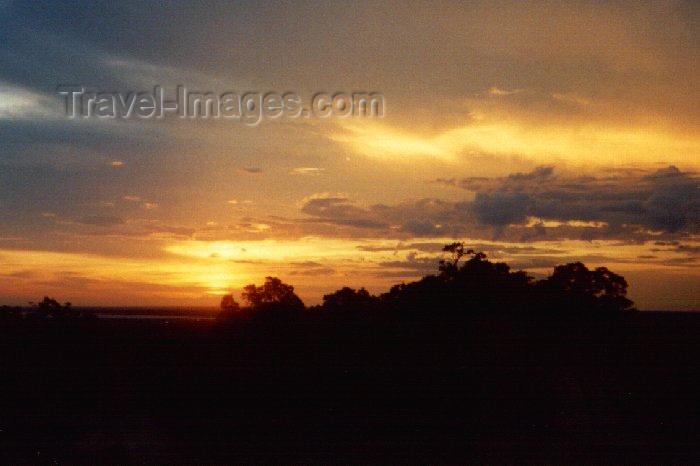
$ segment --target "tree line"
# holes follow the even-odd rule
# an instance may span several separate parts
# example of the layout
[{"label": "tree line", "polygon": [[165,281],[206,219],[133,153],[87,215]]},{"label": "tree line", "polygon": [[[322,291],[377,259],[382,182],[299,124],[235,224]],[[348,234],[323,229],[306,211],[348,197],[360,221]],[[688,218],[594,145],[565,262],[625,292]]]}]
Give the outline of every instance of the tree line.
[{"label": "tree line", "polygon": [[[385,293],[373,296],[364,288],[356,289],[345,287],[324,296],[322,304],[307,308],[292,287],[276,277],[268,276],[262,285],[248,284],[241,293],[242,305],[237,302],[232,294],[223,295],[220,304],[219,322],[230,322],[250,319],[270,321],[287,321],[301,315],[326,315],[342,320],[361,319],[370,315],[387,314],[416,319],[439,316],[455,318],[473,312],[504,312],[537,313],[550,312],[573,314],[580,313],[612,314],[634,309],[632,301],[626,297],[628,284],[624,278],[604,267],[590,269],[579,261],[556,266],[550,276],[537,280],[522,270],[513,271],[507,263],[490,261],[484,253],[465,248],[464,242],[455,242],[442,248],[449,257],[439,261],[437,273],[428,275],[416,281],[394,285]],[[74,310],[69,302],[62,304],[50,297],[45,297],[40,302],[31,302],[29,309],[1,306],[0,319],[46,319],[57,320],[95,318],[88,312]]]},{"label": "tree line", "polygon": [[484,253],[465,248],[463,241],[444,246],[443,251],[449,254],[449,258],[439,261],[438,273],[425,276],[417,281],[395,285],[387,292],[376,296],[371,294],[364,288],[356,289],[345,287],[324,296],[322,305],[306,308],[291,285],[283,283],[279,278],[268,276],[260,287],[250,283],[242,292],[243,307],[229,293],[221,299],[221,320],[233,319],[252,314],[290,316],[305,310],[309,311],[359,316],[368,312],[393,311],[406,315],[462,314],[470,311],[561,312],[572,313],[591,312],[607,314],[633,310],[633,302],[626,297],[628,284],[624,278],[604,267],[590,269],[579,261],[556,266],[549,277],[537,280],[523,270],[513,271],[507,263],[490,261]]}]

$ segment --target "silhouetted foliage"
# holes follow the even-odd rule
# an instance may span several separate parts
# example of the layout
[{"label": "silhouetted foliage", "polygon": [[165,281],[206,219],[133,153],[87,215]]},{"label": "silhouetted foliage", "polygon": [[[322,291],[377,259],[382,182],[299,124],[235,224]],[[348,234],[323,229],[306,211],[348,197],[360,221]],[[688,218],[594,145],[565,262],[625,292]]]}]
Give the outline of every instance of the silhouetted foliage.
[{"label": "silhouetted foliage", "polygon": [[[484,253],[469,249],[461,241],[445,245],[443,252],[449,253],[450,257],[439,262],[438,274],[426,276],[415,282],[397,284],[379,297],[373,296],[364,288],[357,290],[346,287],[324,296],[322,306],[311,307],[312,314],[322,312],[334,319],[346,322],[353,319],[367,321],[368,311],[376,321],[376,314],[393,314],[399,320],[418,322],[433,321],[457,322],[472,313],[484,312],[519,313],[556,313],[561,315],[600,312],[609,313],[631,309],[632,302],[626,298],[627,284],[623,277],[603,267],[590,270],[580,262],[556,266],[550,278],[535,280],[523,270],[513,271],[507,263],[491,262]],[[273,277],[268,277],[262,286],[249,285],[245,287],[242,296],[250,312],[275,310],[288,316],[305,308],[294,292],[294,288]],[[233,299],[232,295],[222,299],[222,310],[226,311]]]},{"label": "silhouetted foliage", "polygon": [[448,275],[454,274],[458,269],[458,261],[466,254],[472,254],[475,252],[471,249],[464,253],[464,243],[458,242],[443,246],[443,252],[450,252],[452,256],[450,261],[444,259],[439,261],[439,269],[441,273]]},{"label": "silhouetted foliage", "polygon": [[13,307],[4,305],[0,307],[0,321],[9,321],[16,320],[22,317],[22,308],[17,306]]},{"label": "silhouetted foliage", "polygon": [[300,298],[294,292],[294,287],[283,283],[279,278],[268,276],[263,285],[258,287],[253,284],[248,285],[243,289],[242,297],[249,305],[250,309],[257,310],[285,309],[293,311],[304,310],[304,305]]},{"label": "silhouetted foliage", "polygon": [[85,309],[74,309],[69,301],[63,304],[52,298],[46,296],[40,301],[37,302],[29,301],[29,307],[14,306],[16,307],[4,306],[0,307],[0,320],[7,323],[24,321],[37,323],[42,322],[48,323],[52,322],[64,324],[70,324],[77,321],[92,320],[97,318],[92,311]]},{"label": "silhouetted foliage", "polygon": [[[221,297],[221,320],[104,319],[84,323],[52,315],[72,315],[77,311],[48,297],[29,308],[2,308],[0,316],[37,315],[0,325],[4,351],[0,397],[3,402],[0,464],[37,463],[37,452],[56,464],[147,463],[238,463],[277,462],[291,458],[299,462],[364,462],[367,457],[381,463],[427,462],[440,463],[539,463],[629,461],[630,445],[651,445],[632,458],[643,463],[649,450],[662,460],[695,458],[674,456],[682,445],[696,446],[700,423],[695,395],[700,389],[696,378],[700,316],[681,313],[624,313],[630,307],[625,279],[603,267],[592,270],[580,263],[558,265],[550,277],[538,280],[456,242],[445,247],[445,258],[434,275],[394,286],[378,298],[365,289],[344,287],[323,297],[323,304],[307,310],[290,285],[269,276],[261,286],[247,285],[240,307],[232,294]],[[614,457],[596,456],[601,449],[623,444]],[[98,428],[106,440],[93,435]],[[580,451],[589,456],[578,462]]]},{"label": "silhouetted foliage", "polygon": [[39,312],[42,316],[56,318],[64,318],[69,312],[72,303],[66,303],[62,305],[56,300],[52,298],[45,296],[37,305]]},{"label": "silhouetted foliage", "polygon": [[[465,251],[463,243],[454,243],[442,249],[452,254],[451,260],[440,260],[439,275],[429,275],[416,282],[397,285],[391,288],[389,292],[381,296],[382,301],[391,307],[416,314],[425,314],[429,309],[434,317],[436,313],[451,314],[468,311],[499,310],[507,311],[521,309],[527,304],[527,296],[531,290],[532,278],[522,271],[512,272],[506,263],[493,263],[487,260],[485,254],[470,249]],[[459,261],[465,256],[472,256],[460,266]]]},{"label": "silhouetted foliage", "polygon": [[325,311],[336,312],[356,312],[369,311],[377,308],[380,301],[378,298],[372,295],[364,288],[357,290],[348,287],[345,287],[330,294],[324,295],[321,309]]},{"label": "silhouetted foliage", "polygon": [[222,297],[220,305],[221,313],[221,318],[226,318],[231,317],[240,311],[240,306],[235,300],[232,294],[227,294]]},{"label": "silhouetted foliage", "polygon": [[576,262],[555,267],[553,275],[538,283],[539,287],[545,290],[546,295],[550,301],[550,305],[577,310],[619,311],[629,309],[633,302],[626,298],[628,284],[624,278],[602,266],[590,271],[582,262]]},{"label": "silhouetted foliage", "polygon": [[224,311],[228,312],[240,310],[240,306],[234,299],[232,294],[228,294],[223,296],[220,304],[220,308]]},{"label": "silhouetted foliage", "polygon": [[[624,278],[603,267],[591,271],[580,262],[557,266],[552,276],[544,280],[536,281],[524,271],[512,271],[506,263],[488,261],[485,254],[470,249],[465,251],[463,243],[454,243],[444,247],[443,251],[451,253],[451,260],[440,260],[439,275],[429,275],[416,282],[397,285],[381,297],[384,303],[407,312],[423,314],[430,309],[443,313],[473,311],[557,311],[561,312],[604,311],[620,311],[630,309],[633,302],[626,298],[627,283]],[[459,261],[468,254],[472,257],[460,266]]]}]

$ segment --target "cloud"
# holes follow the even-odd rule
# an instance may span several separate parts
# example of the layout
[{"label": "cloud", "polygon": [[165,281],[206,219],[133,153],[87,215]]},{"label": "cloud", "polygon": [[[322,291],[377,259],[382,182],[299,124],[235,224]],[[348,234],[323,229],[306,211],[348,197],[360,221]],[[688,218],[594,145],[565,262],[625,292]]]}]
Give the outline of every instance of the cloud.
[{"label": "cloud", "polygon": [[56,111],[55,106],[49,96],[39,92],[26,89],[22,87],[0,82],[0,119],[10,119],[14,120],[23,119],[36,119],[57,118],[61,116],[60,112]]},{"label": "cloud", "polygon": [[384,222],[370,211],[356,206],[351,203],[350,199],[342,195],[336,195],[321,194],[310,197],[303,201],[301,212],[315,217],[320,221],[361,228],[384,228],[389,226]]},{"label": "cloud", "polygon": [[292,270],[289,275],[298,276],[326,276],[334,274],[336,272],[335,269],[328,267],[310,267],[306,268],[302,268],[301,270]]},{"label": "cloud", "polygon": [[478,193],[473,203],[473,207],[477,219],[482,223],[495,226],[504,226],[517,223],[523,223],[527,218],[527,210],[531,202],[530,196],[524,193],[496,193],[492,194]]},{"label": "cloud", "polygon": [[125,223],[123,219],[118,217],[108,216],[89,216],[76,220],[77,223],[88,225],[105,226],[110,226],[121,225]]},{"label": "cloud", "polygon": [[544,181],[551,181],[554,177],[554,166],[540,166],[529,172],[524,173],[520,172],[509,175],[505,177],[467,177],[459,179],[452,178],[448,179],[444,178],[440,178],[435,182],[455,186],[466,190],[473,191],[490,193],[493,192],[516,192],[525,190],[530,191],[538,189]]},{"label": "cloud", "polygon": [[584,176],[555,176],[553,167],[540,167],[528,173],[518,173],[505,177],[486,178],[442,179],[437,182],[460,187],[466,190],[477,192],[473,205],[478,220],[483,223],[498,226],[524,222],[529,218],[540,219],[545,226],[547,221],[552,221],[593,226],[607,224],[611,230],[624,230],[632,232],[639,228],[668,233],[683,231],[696,234],[700,229],[700,178],[692,172],[683,172],[673,165],[651,172],[636,170],[620,170],[609,175],[600,177]]},{"label": "cloud", "polygon": [[376,204],[365,207],[358,206],[345,195],[333,195],[324,194],[313,196],[304,200],[302,204],[301,212],[314,217],[316,221],[360,228],[383,230],[385,235],[390,237],[403,236],[431,236],[455,233],[463,228],[464,221],[469,215],[465,204],[428,198],[413,200],[407,200],[394,205]]},{"label": "cloud", "polygon": [[[694,239],[700,228],[698,176],[671,166],[655,171],[619,170],[597,177],[559,174],[551,165],[505,176],[440,180],[439,184],[448,184],[465,190],[464,200],[430,198],[408,199],[395,203],[361,204],[344,193],[319,193],[301,199],[298,215],[278,216],[251,212],[252,216],[196,227],[183,223],[166,227],[155,220],[131,219],[121,224],[115,220],[119,215],[105,216],[97,211],[71,226],[38,214],[36,222],[53,222],[48,229],[56,231],[69,230],[73,234],[168,237],[188,236],[203,240],[234,240],[291,239],[312,236],[321,238],[376,239],[394,239],[399,244],[418,244],[412,238],[441,238],[437,241],[425,240],[424,247],[434,251],[441,242],[452,239],[467,238],[471,241],[534,242],[572,240],[614,240],[640,244],[646,241],[669,242]],[[101,225],[97,231],[76,231],[77,225]],[[133,195],[133,203],[142,206],[145,201]],[[53,210],[62,218],[66,217],[61,209]],[[129,204],[111,209],[128,209]]]},{"label": "cloud", "polygon": [[506,176],[439,180],[438,182],[474,192],[472,200],[467,194],[464,200],[448,200],[433,198],[408,199],[397,203],[362,205],[343,193],[320,193],[304,198],[298,207],[304,218],[284,217],[250,218],[248,224],[265,223],[265,230],[254,230],[240,223],[218,232],[226,238],[250,238],[250,234],[270,238],[314,236],[342,238],[392,238],[400,241],[411,238],[465,238],[514,242],[577,240],[615,240],[634,242],[674,240],[699,233],[698,176],[671,166],[657,171],[631,170],[616,170],[600,177],[558,174],[552,166],[543,166],[528,172],[519,172]]},{"label": "cloud", "polygon": [[439,255],[427,256],[420,256],[415,252],[408,252],[403,260],[390,261],[380,262],[378,265],[383,268],[394,269],[398,269],[413,275],[424,275],[434,273],[436,272],[440,257]]},{"label": "cloud", "polygon": [[296,175],[319,175],[325,171],[326,170],[322,168],[310,167],[298,167],[300,168],[295,168],[289,172],[291,173],[289,174]]},{"label": "cloud", "polygon": [[669,231],[673,232],[686,229],[697,231],[700,227],[700,178],[683,173],[674,166],[670,166],[645,177],[652,187],[651,192],[643,204],[643,210],[642,214],[646,220],[645,224],[653,229]]},{"label": "cloud", "polygon": [[439,229],[433,222],[426,220],[410,220],[401,225],[401,230],[410,233],[412,233],[418,236],[426,236],[435,235],[439,234]]},{"label": "cloud", "polygon": [[[325,240],[342,237],[343,248],[359,237],[365,249],[352,249],[354,255],[383,247],[399,261],[405,249],[422,237],[426,254],[445,239],[464,239],[487,246],[497,233],[501,245],[526,241],[539,246],[564,239],[587,239],[581,251],[605,240],[642,245],[645,241],[678,242],[675,246],[657,246],[689,263],[698,230],[697,175],[671,167],[656,172],[613,169],[610,165],[633,164],[647,168],[675,163],[685,171],[697,165],[699,108],[691,97],[697,95],[698,9],[689,2],[645,3],[630,9],[614,3],[416,3],[405,9],[388,2],[354,10],[348,22],[345,4],[280,4],[261,12],[245,3],[234,5],[205,1],[196,15],[179,0],[159,6],[157,28],[149,15],[133,15],[143,7],[136,1],[3,2],[0,17],[0,86],[4,92],[0,100],[0,212],[3,238],[24,238],[36,250],[67,249],[139,256],[160,253],[160,246],[175,238],[288,241],[311,236]],[[254,129],[227,124],[176,119],[127,121],[68,120],[63,114],[56,79],[93,89],[124,92],[149,90],[161,84],[170,98],[177,83],[197,91],[294,90],[305,98],[322,89],[340,91],[368,81],[386,96],[388,119],[359,122],[349,119],[268,122]],[[417,179],[454,176],[441,184],[465,189],[451,192],[419,183]],[[293,204],[312,190],[354,193],[305,199],[296,211]],[[562,173],[566,162],[596,176]],[[338,49],[351,59],[334,62]],[[349,159],[351,149],[368,156]],[[94,21],[94,10],[110,21]],[[157,204],[159,209],[144,211],[145,203]],[[525,167],[548,164],[529,173]],[[240,199],[255,199],[249,209]],[[139,195],[126,203],[122,194]]]},{"label": "cloud", "polygon": [[495,87],[491,87],[488,91],[488,94],[492,96],[506,96],[520,93],[525,91],[521,89],[510,90],[502,89],[499,88],[494,86]]}]

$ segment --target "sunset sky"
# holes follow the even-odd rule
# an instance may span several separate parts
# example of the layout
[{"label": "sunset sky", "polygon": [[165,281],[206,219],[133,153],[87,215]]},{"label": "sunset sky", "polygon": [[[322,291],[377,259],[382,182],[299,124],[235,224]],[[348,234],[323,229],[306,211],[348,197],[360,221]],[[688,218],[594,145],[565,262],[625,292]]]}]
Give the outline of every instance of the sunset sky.
[{"label": "sunset sky", "polygon": [[[273,275],[293,285],[306,304],[317,304],[324,294],[345,285],[382,293],[394,284],[435,272],[442,245],[457,240],[541,278],[557,264],[579,260],[590,266],[606,266],[629,280],[629,296],[640,309],[700,310],[700,3],[665,2],[339,2],[335,3],[237,2],[24,2],[0,1],[0,304],[22,304],[47,295],[79,305],[217,305],[222,294]],[[178,84],[201,92],[296,92],[307,102],[315,92],[378,92],[385,96],[385,118],[283,118],[249,126],[230,120],[166,118],[162,120],[67,118],[57,86],[73,83],[97,92],[150,92],[159,85],[172,95]]]}]

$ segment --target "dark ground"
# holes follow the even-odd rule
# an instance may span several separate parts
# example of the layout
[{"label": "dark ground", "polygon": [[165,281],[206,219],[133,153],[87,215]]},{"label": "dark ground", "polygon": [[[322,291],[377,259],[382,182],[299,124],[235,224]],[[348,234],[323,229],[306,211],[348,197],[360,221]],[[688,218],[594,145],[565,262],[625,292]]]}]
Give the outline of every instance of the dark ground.
[{"label": "dark ground", "polygon": [[0,323],[0,464],[37,463],[199,463],[310,462],[407,463],[700,463],[700,314],[632,313],[606,318],[555,318],[544,316],[473,315],[458,322],[418,323],[397,328],[389,320],[369,327],[351,324],[312,324],[221,330],[212,322],[178,321],[12,322]]}]

